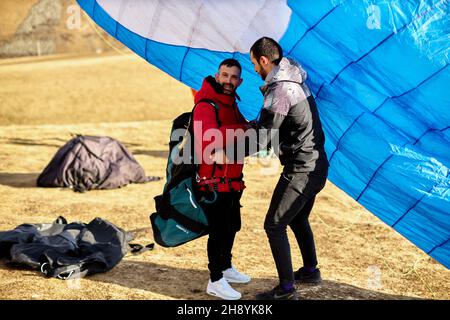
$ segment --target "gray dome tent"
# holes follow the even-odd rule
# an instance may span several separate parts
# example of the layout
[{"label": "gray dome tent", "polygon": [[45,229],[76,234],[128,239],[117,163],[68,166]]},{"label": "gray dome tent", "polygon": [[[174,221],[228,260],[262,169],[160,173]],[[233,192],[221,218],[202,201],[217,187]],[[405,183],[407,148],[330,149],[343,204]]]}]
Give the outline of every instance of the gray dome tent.
[{"label": "gray dome tent", "polygon": [[72,188],[76,191],[82,192],[94,189],[109,189],[118,188],[131,183],[143,183],[161,179],[158,177],[147,177],[144,170],[131,153],[118,141],[112,138],[103,136],[87,136],[77,135],[60,148],[50,162],[39,176],[36,183],[40,187],[65,187]]}]

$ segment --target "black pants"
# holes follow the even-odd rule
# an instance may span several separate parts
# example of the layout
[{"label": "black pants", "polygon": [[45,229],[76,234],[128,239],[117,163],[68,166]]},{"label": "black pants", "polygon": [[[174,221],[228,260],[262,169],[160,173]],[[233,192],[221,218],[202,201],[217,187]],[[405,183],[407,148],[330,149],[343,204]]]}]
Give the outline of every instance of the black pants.
[{"label": "black pants", "polygon": [[316,194],[325,186],[327,173],[303,173],[283,172],[274,191],[264,225],[278,273],[280,283],[292,283],[294,279],[289,240],[287,236],[287,226],[289,225],[294,233],[300,249],[304,266],[313,267],[317,266],[317,260],[313,233],[308,220],[309,216],[314,204]]},{"label": "black pants", "polygon": [[[209,223],[209,236],[207,246],[207,250],[209,263],[208,266],[210,273],[210,277],[212,282],[219,280],[223,277],[222,272],[231,267],[232,253],[232,249],[236,233],[240,230],[241,225],[240,206],[240,199],[243,192],[223,192],[217,194],[217,199],[213,204],[202,203],[202,207],[206,213]],[[208,199],[212,199],[214,195],[210,192],[206,194],[199,194],[205,196]]]}]

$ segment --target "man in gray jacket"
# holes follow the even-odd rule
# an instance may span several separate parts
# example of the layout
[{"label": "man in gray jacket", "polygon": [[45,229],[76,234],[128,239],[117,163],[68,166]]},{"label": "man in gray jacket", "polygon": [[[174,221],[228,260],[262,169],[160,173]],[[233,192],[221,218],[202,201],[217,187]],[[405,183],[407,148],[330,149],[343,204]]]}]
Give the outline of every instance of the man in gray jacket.
[{"label": "man in gray jacket", "polygon": [[[283,57],[283,53],[279,44],[271,38],[263,37],[255,42],[250,50],[251,60],[257,73],[260,74],[265,83],[261,90],[264,95],[264,104],[259,117],[254,125],[255,129],[277,130],[279,142],[277,153],[284,170],[274,191],[264,224],[279,277],[279,285],[269,291],[258,294],[256,298],[265,300],[276,299],[298,299],[295,288],[295,282],[317,283],[321,281],[320,272],[318,268],[313,234],[308,219],[314,203],[315,197],[325,186],[329,166],[324,147],[325,138],[314,98],[305,82],[307,74],[298,63],[291,59]],[[287,230],[288,224],[293,231],[299,245],[304,266],[294,273],[292,263]],[[258,140],[260,148],[266,148],[271,143],[270,133],[267,138]]]}]

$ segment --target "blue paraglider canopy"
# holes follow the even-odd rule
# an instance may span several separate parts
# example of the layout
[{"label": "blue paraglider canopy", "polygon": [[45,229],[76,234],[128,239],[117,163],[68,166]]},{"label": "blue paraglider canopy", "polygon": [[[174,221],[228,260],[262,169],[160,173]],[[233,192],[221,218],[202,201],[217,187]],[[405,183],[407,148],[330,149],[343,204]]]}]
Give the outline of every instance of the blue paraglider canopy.
[{"label": "blue paraglider canopy", "polygon": [[280,42],[286,55],[295,58],[308,72],[307,82],[316,98],[326,136],[326,150],[331,164],[329,179],[366,208],[435,259],[450,269],[450,94],[450,72],[448,67],[450,48],[450,12],[448,0],[412,0],[408,1],[356,0],[325,0],[321,1],[291,0],[236,0],[224,1],[168,0],[164,1],[78,0],[80,5],[92,19],[109,33],[147,61],[194,89],[198,89],[206,75],[215,73],[218,65],[223,59],[233,57],[242,63],[244,82],[239,91],[242,101],[239,107],[248,119],[254,119],[262,106],[262,97],[258,88],[263,82],[254,72],[248,52],[253,42],[262,36],[269,36]]}]

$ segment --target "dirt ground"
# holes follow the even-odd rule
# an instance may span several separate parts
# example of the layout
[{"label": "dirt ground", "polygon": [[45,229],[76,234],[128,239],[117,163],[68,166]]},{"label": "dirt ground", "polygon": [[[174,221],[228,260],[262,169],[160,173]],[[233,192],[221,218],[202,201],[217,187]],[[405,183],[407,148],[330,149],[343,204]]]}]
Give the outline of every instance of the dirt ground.
[{"label": "dirt ground", "polygon": [[[154,210],[153,197],[161,192],[164,181],[128,186],[116,190],[76,193],[70,190],[36,188],[36,178],[59,148],[75,133],[111,136],[124,143],[132,152],[149,175],[163,176],[167,157],[167,143],[171,119],[193,106],[190,90],[133,55],[85,58],[18,59],[0,61],[0,230],[9,230],[23,223],[53,222],[60,214],[70,221],[88,222],[97,217],[104,218],[133,233],[138,243],[154,242],[148,217]],[[354,201],[330,182],[319,195],[311,217],[311,223],[315,234],[318,256],[324,282],[318,286],[300,286],[299,291],[302,299],[450,299],[450,272]],[[64,281],[45,277],[35,271],[12,269],[6,266],[4,259],[0,261],[0,299],[214,299],[205,293],[208,278],[206,248],[206,236],[176,248],[159,247],[139,255],[127,255],[112,271],[77,280]],[[250,157],[245,168],[247,188],[242,199],[242,228],[237,237],[234,248],[234,265],[253,277],[252,283],[234,286],[243,293],[243,299],[253,299],[255,294],[276,284],[276,272],[263,227],[264,216],[280,171],[277,159],[260,161]],[[291,240],[295,268],[302,265],[297,245]],[[294,235],[289,231],[290,240]]]}]

